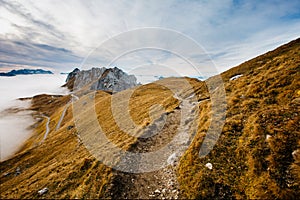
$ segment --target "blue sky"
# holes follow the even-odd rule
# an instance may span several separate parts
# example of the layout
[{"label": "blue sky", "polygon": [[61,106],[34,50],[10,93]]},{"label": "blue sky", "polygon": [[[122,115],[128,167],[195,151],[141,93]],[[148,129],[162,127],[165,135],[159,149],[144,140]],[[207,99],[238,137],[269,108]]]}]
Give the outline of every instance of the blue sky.
[{"label": "blue sky", "polygon": [[[193,39],[204,48],[220,72],[230,68],[245,61],[299,37],[300,33],[300,1],[296,0],[283,1],[279,0],[201,0],[197,1],[187,0],[153,0],[149,1],[143,0],[118,1],[100,0],[62,0],[20,0],[16,1],[10,0],[0,0],[0,69],[31,67],[31,66],[53,68],[59,71],[68,71],[80,65],[93,49],[97,47],[104,41],[124,32],[145,27],[155,27],[177,31]],[[178,58],[167,56],[161,51],[154,52],[139,52],[127,58],[125,62],[119,62],[127,72],[144,63],[148,63],[147,67],[151,68],[150,62],[162,65],[176,66],[180,69],[184,67]],[[107,52],[99,51],[95,60],[89,60],[93,66],[103,66],[101,60],[105,60]],[[186,75],[193,75],[193,70],[187,70]],[[189,51],[188,47],[183,45],[183,51]],[[114,51],[115,46],[111,46],[110,51]],[[143,40],[138,41],[143,44]]]}]

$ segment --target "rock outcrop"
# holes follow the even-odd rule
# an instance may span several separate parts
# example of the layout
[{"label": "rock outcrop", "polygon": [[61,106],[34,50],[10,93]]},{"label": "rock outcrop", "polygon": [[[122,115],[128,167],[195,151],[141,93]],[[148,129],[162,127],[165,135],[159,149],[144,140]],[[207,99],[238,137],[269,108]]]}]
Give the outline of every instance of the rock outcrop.
[{"label": "rock outcrop", "polygon": [[131,88],[137,85],[137,80],[135,76],[133,75],[128,75],[117,67],[113,68],[106,69],[99,79],[96,82],[92,84],[91,89],[94,90],[99,90],[112,91],[116,92],[121,91],[126,89]]},{"label": "rock outcrop", "polygon": [[71,91],[80,89],[84,87],[88,87],[92,90],[101,90],[113,92],[118,92],[132,87],[137,86],[137,78],[133,75],[129,75],[124,72],[120,69],[116,67],[112,68],[107,68],[103,67],[101,68],[93,68],[89,70],[85,70],[81,71],[77,68],[72,71],[68,76],[66,80],[64,87],[68,87]]},{"label": "rock outcrop", "polygon": [[66,82],[70,81],[75,78],[75,77],[78,73],[79,72],[81,71],[77,68],[76,68],[71,72],[69,73],[67,77]]}]

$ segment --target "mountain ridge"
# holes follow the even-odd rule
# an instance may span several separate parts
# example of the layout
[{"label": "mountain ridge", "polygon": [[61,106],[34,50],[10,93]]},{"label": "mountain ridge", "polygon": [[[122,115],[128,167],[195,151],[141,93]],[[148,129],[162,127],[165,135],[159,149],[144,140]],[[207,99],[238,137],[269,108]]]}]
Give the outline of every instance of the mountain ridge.
[{"label": "mountain ridge", "polygon": [[20,69],[18,70],[12,70],[9,72],[2,72],[1,71],[0,76],[8,76],[25,75],[42,74],[53,74],[53,72],[49,70],[37,69]]},{"label": "mountain ridge", "polygon": [[[227,108],[225,124],[218,140],[212,151],[203,158],[199,158],[199,151],[210,125],[211,115],[211,97],[205,81],[188,78],[167,78],[152,83],[121,91],[112,95],[103,91],[93,91],[94,96],[93,103],[90,107],[90,93],[73,93],[79,97],[75,102],[77,110],[73,110],[72,106],[68,106],[72,96],[59,96],[41,95],[33,97],[31,110],[36,111],[37,122],[33,127],[32,137],[26,142],[18,154],[0,164],[2,174],[0,178],[1,198],[168,198],[185,198],[244,199],[283,199],[298,198],[300,189],[300,118],[300,38],[274,50],[250,60],[221,74],[225,86]],[[125,151],[140,152],[153,151],[169,142],[178,126],[180,114],[185,101],[190,101],[190,95],[194,93],[196,110],[191,112],[198,116],[197,120],[198,126],[190,145],[181,157],[177,157],[175,164],[150,173],[132,174],[115,170],[95,158],[87,149],[73,117],[75,111],[80,115],[82,128],[92,135],[97,131],[91,124],[90,113],[95,113],[99,124],[110,141]],[[131,94],[129,109],[132,119],[139,127],[135,136],[140,136],[144,133],[141,128],[154,128],[160,116],[167,116],[166,126],[162,129],[162,133],[147,139],[126,134],[116,123],[112,109],[112,98],[118,97],[119,103],[125,102],[124,96]],[[47,120],[38,116],[42,114],[50,117],[50,131],[47,138],[43,143],[39,143],[43,137]],[[163,106],[165,111],[153,110],[153,115],[148,114],[152,107],[158,104]],[[163,85],[173,86],[179,90],[179,96],[174,96],[173,92]],[[58,130],[56,126],[66,107],[65,115]],[[47,192],[42,195],[38,192],[47,187]],[[193,136],[193,129],[186,129],[189,134]],[[186,80],[192,87],[185,87]],[[111,154],[103,152],[104,157]],[[212,76],[207,81],[217,78]]]}]

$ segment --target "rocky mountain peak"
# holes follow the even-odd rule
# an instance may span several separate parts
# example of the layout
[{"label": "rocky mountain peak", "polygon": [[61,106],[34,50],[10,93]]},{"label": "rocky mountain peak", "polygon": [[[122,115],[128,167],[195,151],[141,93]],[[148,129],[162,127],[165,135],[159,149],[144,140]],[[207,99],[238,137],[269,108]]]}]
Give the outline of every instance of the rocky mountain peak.
[{"label": "rocky mountain peak", "polygon": [[79,73],[77,72],[79,72],[81,71],[77,68],[76,67],[73,71],[68,74],[66,81],[67,82],[73,78]]},{"label": "rocky mountain peak", "polygon": [[101,90],[113,92],[117,92],[133,87],[137,85],[137,78],[133,75],[129,75],[124,72],[120,69],[116,67],[112,68],[107,68],[104,67],[100,68],[93,68],[89,70],[85,70],[81,71],[77,68],[72,71],[68,76],[66,80],[66,84],[64,86],[69,88],[71,90],[77,90],[86,86],[90,86],[90,90]]}]

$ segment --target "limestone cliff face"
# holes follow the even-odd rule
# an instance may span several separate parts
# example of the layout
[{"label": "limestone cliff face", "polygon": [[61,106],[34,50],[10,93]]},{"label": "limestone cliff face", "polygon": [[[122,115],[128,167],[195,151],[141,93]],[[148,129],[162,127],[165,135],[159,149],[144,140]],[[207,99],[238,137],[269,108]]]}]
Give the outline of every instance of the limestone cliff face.
[{"label": "limestone cliff face", "polygon": [[107,69],[103,67],[101,68],[93,68],[89,70],[87,70],[79,71],[76,75],[75,81],[74,84],[74,89],[76,90],[81,88],[92,83],[98,79],[103,73],[103,72]]},{"label": "limestone cliff face", "polygon": [[127,75],[126,73],[119,69],[115,67],[115,68],[106,69],[102,75],[97,81],[92,84],[91,89],[94,90],[101,90],[117,92],[120,91],[130,88],[131,88],[137,85],[136,78],[134,75]]},{"label": "limestone cliff face", "polygon": [[77,90],[82,88],[86,86],[89,86],[91,90],[101,90],[115,92],[121,91],[126,89],[131,88],[137,85],[137,78],[133,75],[129,75],[124,72],[120,69],[116,67],[114,68],[107,68],[104,67],[100,68],[93,68],[89,70],[85,70],[81,71],[77,68],[72,71],[68,76],[66,80],[66,84],[64,86],[69,88],[71,90]]},{"label": "limestone cliff face", "polygon": [[74,78],[75,78],[75,77],[78,73],[79,72],[81,71],[77,68],[76,67],[73,71],[68,74],[66,81],[67,82]]}]

